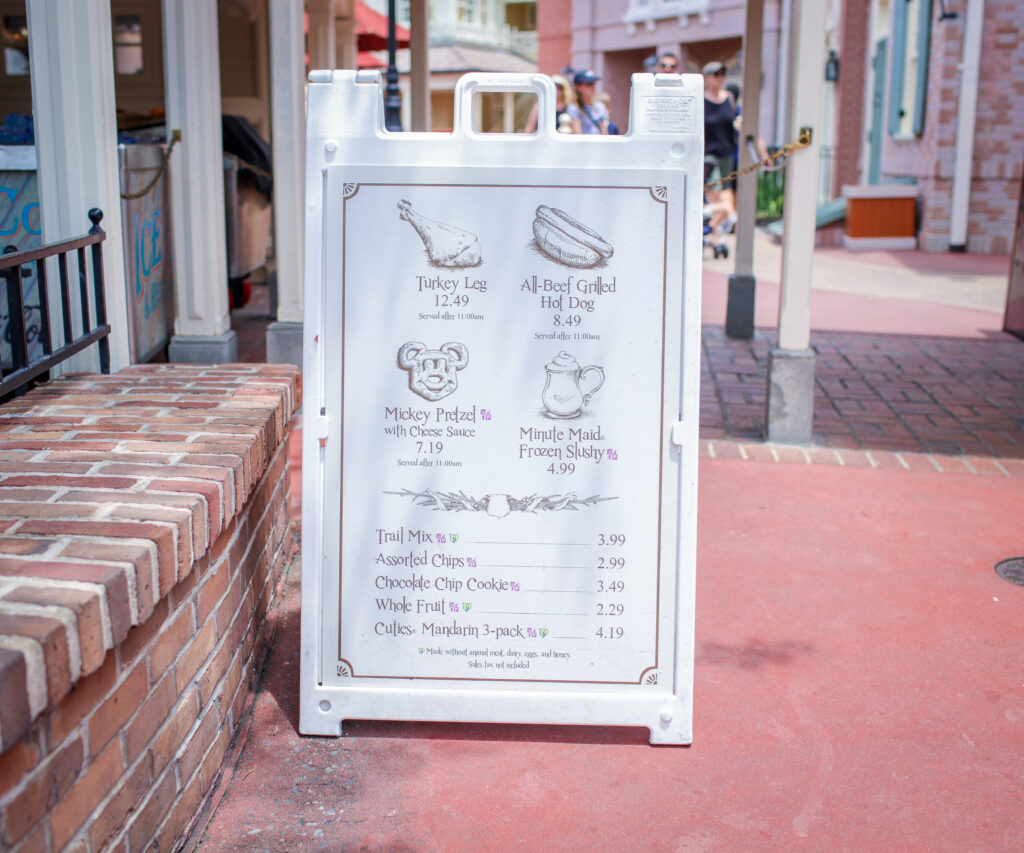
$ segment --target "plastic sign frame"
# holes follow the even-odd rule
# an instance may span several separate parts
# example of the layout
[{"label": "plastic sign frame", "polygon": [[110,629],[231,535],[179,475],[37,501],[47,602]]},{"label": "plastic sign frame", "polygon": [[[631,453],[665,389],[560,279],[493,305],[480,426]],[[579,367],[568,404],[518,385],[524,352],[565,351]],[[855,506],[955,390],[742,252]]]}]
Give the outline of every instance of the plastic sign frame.
[{"label": "plastic sign frame", "polygon": [[[703,157],[703,83],[698,75],[633,75],[628,135],[619,137],[558,135],[553,84],[545,75],[466,74],[456,87],[454,129],[451,134],[386,132],[380,73],[332,71],[311,73],[308,87],[304,361],[302,634],[300,732],[339,736],[344,719],[645,726],[653,743],[682,745],[692,741]],[[479,133],[473,129],[474,109],[482,92],[531,92],[539,99],[536,134]]]}]

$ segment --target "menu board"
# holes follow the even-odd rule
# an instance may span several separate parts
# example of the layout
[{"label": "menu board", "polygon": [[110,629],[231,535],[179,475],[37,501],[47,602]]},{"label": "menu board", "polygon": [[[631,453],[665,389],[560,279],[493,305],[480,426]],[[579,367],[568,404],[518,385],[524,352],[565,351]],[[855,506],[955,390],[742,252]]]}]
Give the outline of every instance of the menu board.
[{"label": "menu board", "polygon": [[318,478],[304,487],[304,559],[302,732],[337,733],[344,718],[567,722],[648,726],[653,742],[688,742],[692,672],[692,534],[682,550],[679,530],[695,526],[695,443],[683,447],[682,412],[696,413],[696,375],[683,382],[687,357],[698,367],[697,339],[683,336],[684,319],[697,329],[697,301],[683,299],[684,248],[695,240],[686,200],[700,191],[672,161],[649,168],[594,168],[594,164],[506,168],[486,164],[411,166],[396,150],[395,165],[323,164],[315,192],[323,214],[312,239],[319,252],[306,331],[304,467]]}]

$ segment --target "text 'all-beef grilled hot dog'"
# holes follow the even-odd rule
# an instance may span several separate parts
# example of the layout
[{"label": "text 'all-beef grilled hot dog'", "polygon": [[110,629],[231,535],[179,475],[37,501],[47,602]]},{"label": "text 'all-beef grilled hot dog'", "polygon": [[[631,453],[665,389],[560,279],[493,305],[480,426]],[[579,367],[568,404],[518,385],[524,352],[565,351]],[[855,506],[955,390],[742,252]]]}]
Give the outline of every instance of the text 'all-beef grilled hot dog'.
[{"label": "text 'all-beef grilled hot dog'", "polygon": [[611,257],[614,248],[593,230],[574,219],[561,210],[542,205],[537,208],[533,228],[538,247],[551,258],[565,265],[578,268],[587,268]]}]

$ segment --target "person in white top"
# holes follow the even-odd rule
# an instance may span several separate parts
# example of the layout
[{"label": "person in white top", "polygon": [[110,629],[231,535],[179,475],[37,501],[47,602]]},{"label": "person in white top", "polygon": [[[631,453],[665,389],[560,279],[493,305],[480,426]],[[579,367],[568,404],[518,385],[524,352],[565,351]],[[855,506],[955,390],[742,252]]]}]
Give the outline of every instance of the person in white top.
[{"label": "person in white top", "polygon": [[567,111],[572,120],[573,133],[581,134],[607,134],[609,118],[606,106],[595,99],[595,86],[600,77],[591,70],[576,72],[573,82],[576,94],[577,103],[569,105]]}]

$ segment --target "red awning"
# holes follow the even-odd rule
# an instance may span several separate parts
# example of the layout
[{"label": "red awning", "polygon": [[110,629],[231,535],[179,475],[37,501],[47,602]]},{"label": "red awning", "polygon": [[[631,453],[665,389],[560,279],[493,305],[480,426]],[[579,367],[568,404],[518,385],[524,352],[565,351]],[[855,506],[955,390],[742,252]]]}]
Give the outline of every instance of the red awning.
[{"label": "red awning", "polygon": [[[373,10],[364,3],[357,0],[355,7],[355,31],[357,38],[357,48],[359,52],[387,49],[388,25],[387,17]],[[396,25],[396,37],[397,47],[402,48],[409,46],[410,38],[409,30]]]},{"label": "red awning", "polygon": [[381,69],[385,68],[387,64],[385,60],[377,53],[369,51],[359,51],[357,57],[357,69]]}]

